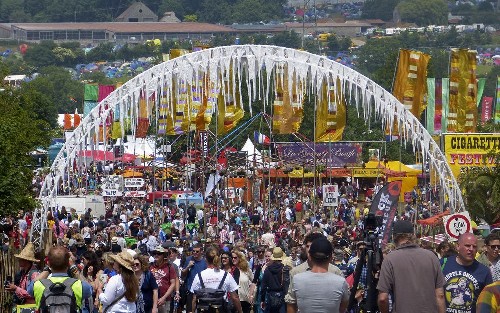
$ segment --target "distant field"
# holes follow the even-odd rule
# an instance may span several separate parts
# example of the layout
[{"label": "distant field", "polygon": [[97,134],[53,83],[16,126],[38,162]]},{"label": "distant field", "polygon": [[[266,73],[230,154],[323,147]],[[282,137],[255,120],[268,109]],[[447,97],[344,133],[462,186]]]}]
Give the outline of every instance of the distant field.
[{"label": "distant field", "polygon": [[492,70],[493,66],[483,65],[478,65],[477,68],[477,76],[478,76],[482,77],[487,76],[488,73]]}]

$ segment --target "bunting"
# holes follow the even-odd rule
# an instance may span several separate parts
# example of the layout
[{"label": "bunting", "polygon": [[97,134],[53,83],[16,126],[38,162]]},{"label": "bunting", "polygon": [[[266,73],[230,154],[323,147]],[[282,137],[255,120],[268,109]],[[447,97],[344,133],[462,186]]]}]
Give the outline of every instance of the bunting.
[{"label": "bunting", "polygon": [[316,112],[316,141],[321,142],[332,142],[342,140],[343,131],[346,123],[346,107],[340,77],[335,78],[331,75],[323,80],[321,96],[319,97]]},{"label": "bunting", "polygon": [[452,49],[450,60],[450,86],[448,123],[447,132],[461,132],[470,133],[476,131],[477,115],[477,106],[476,61],[476,51],[464,49]]}]

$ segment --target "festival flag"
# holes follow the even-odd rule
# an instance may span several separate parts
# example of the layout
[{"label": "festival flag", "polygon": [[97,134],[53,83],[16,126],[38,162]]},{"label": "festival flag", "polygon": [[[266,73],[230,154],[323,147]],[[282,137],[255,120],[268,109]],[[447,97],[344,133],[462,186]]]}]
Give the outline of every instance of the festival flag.
[{"label": "festival flag", "polygon": [[426,92],[427,65],[430,59],[430,55],[417,51],[401,49],[399,55],[396,77],[394,84],[393,91],[394,96],[409,110],[419,119],[426,106],[425,98]]},{"label": "festival flag", "polygon": [[96,84],[85,84],[84,87],[84,100],[86,101],[97,102],[98,100],[98,85]]},{"label": "festival flag", "polygon": [[381,242],[381,248],[383,249],[389,241],[391,237],[392,229],[392,225],[397,211],[399,198],[402,186],[402,181],[394,181],[383,186],[375,196],[371,204],[370,209],[370,213],[372,213],[376,216],[382,216],[382,223],[380,226],[379,239]]},{"label": "festival flag", "polygon": [[500,123],[500,76],[497,76],[497,82],[496,95],[495,114],[495,123]]},{"label": "festival flag", "polygon": [[75,112],[73,116],[73,127],[75,128],[79,126],[81,121],[81,118],[79,114],[78,113],[78,109],[75,109]]},{"label": "festival flag", "polygon": [[254,131],[254,141],[260,144],[267,145],[271,144],[269,143],[271,142],[269,137],[257,131]]},{"label": "festival flag", "polygon": [[[426,106],[426,100],[425,96],[427,92],[427,85],[426,81],[427,75],[427,66],[431,56],[418,51],[401,49],[399,55],[396,75],[393,88],[393,95],[415,116],[419,119]],[[386,136],[389,135],[395,136],[399,135],[399,128],[396,122],[394,123],[392,131],[387,127],[386,132]]]},{"label": "festival flag", "polygon": [[479,78],[477,81],[477,106],[478,108],[481,103],[481,100],[483,95],[486,81],[486,78]]},{"label": "festival flag", "polygon": [[476,56],[477,52],[465,49],[452,49],[450,60],[450,88],[448,122],[447,132],[464,132],[468,133],[475,132],[478,112],[477,107],[477,90],[476,71],[477,63]]},{"label": "festival flag", "polygon": [[[441,95],[442,96],[441,103],[442,106],[440,124],[441,122],[441,133],[445,133],[447,131],[449,108],[449,90],[450,82],[449,78],[442,78],[441,81],[441,86],[442,90]],[[436,116],[438,115],[436,112]],[[437,119],[436,122],[437,124]]]},{"label": "festival flag", "polygon": [[218,99],[218,134],[224,134],[235,127],[240,120],[244,117],[244,111],[241,102],[240,88],[239,87],[240,81],[233,69],[233,63],[232,60],[229,69],[229,73],[224,74],[220,93]]},{"label": "festival flag", "polygon": [[435,129],[436,107],[436,79],[434,78],[427,78],[427,85],[428,95],[427,99],[426,118],[426,124],[425,126],[430,135],[434,135],[435,133]]},{"label": "festival flag", "polygon": [[[273,132],[280,134],[290,134],[298,131],[303,118],[302,96],[298,94],[298,88],[300,91],[300,85],[297,81],[295,72],[291,75],[289,75],[288,68],[286,65],[278,64],[275,69],[275,83],[276,97],[273,103]],[[290,77],[292,81],[290,87]]]},{"label": "festival flag", "polygon": [[346,107],[340,77],[334,78],[330,75],[322,81],[322,91],[318,99],[316,111],[316,142],[332,142],[342,140],[342,136],[346,121]]},{"label": "festival flag", "polygon": [[426,128],[428,132],[432,135],[439,135],[447,129],[442,127],[445,122],[444,118],[446,109],[448,104],[448,78],[437,79],[435,78],[427,78],[427,88],[428,92],[426,114]]},{"label": "festival flag", "polygon": [[483,125],[487,122],[492,119],[492,113],[493,97],[486,97],[486,95],[483,99],[481,106],[481,122]]}]

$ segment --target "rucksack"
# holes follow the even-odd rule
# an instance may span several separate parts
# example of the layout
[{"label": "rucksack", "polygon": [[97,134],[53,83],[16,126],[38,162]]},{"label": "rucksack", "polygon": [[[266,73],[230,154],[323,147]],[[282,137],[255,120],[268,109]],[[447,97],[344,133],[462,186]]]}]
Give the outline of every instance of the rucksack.
[{"label": "rucksack", "polygon": [[222,288],[228,272],[224,272],[224,275],[220,283],[216,289],[212,288],[206,288],[203,281],[200,273],[198,273],[198,277],[200,282],[201,288],[195,291],[197,303],[198,308],[206,310],[210,308],[210,307],[215,308],[220,308],[224,307],[226,303],[224,297],[226,293]]},{"label": "rucksack", "polygon": [[76,301],[76,297],[71,286],[79,280],[72,278],[68,278],[61,282],[54,282],[49,279],[45,279],[39,280],[45,288],[40,302],[40,313],[73,313],[78,312],[78,306]]}]

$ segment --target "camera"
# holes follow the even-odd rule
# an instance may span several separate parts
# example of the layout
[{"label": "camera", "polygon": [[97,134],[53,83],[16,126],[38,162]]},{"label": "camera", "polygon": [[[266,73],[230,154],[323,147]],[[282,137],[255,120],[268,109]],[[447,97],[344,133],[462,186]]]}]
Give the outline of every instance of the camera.
[{"label": "camera", "polygon": [[5,288],[9,287],[12,281],[12,277],[11,276],[7,276],[7,277],[4,283],[4,288]]}]

